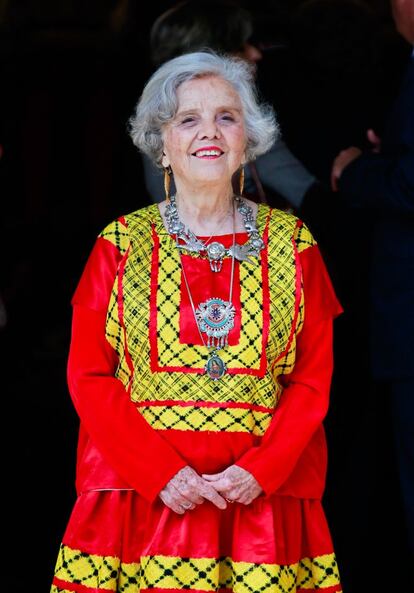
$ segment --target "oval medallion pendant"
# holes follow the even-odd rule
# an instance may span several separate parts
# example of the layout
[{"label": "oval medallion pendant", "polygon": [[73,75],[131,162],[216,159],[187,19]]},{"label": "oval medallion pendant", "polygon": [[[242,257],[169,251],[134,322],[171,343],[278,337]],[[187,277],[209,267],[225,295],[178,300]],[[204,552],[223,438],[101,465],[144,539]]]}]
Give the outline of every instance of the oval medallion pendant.
[{"label": "oval medallion pendant", "polygon": [[205,370],[210,379],[217,380],[222,378],[226,372],[227,368],[223,360],[219,357],[217,353],[213,353],[209,358],[205,366]]}]

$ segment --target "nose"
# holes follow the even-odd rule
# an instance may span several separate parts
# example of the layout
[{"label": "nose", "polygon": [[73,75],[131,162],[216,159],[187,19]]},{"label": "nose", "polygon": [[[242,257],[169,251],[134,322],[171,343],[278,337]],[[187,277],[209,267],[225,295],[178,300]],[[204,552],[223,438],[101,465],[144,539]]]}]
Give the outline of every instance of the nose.
[{"label": "nose", "polygon": [[203,122],[200,127],[197,136],[199,140],[216,138],[220,138],[221,134],[216,122]]},{"label": "nose", "polygon": [[205,139],[220,138],[221,134],[215,119],[206,118],[201,122],[198,134],[198,139]]}]

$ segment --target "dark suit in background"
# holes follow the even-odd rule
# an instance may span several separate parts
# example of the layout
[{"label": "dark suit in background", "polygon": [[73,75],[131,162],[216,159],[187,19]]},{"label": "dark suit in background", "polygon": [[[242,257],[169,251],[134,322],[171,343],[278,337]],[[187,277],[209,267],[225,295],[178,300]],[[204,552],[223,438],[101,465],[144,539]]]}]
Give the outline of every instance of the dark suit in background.
[{"label": "dark suit in background", "polygon": [[411,552],[414,553],[414,55],[412,53],[400,91],[386,125],[379,153],[364,153],[345,168],[339,180],[339,189],[347,204],[353,207],[368,209],[372,216],[373,230],[370,285],[371,359],[373,378],[389,391],[400,482]]}]

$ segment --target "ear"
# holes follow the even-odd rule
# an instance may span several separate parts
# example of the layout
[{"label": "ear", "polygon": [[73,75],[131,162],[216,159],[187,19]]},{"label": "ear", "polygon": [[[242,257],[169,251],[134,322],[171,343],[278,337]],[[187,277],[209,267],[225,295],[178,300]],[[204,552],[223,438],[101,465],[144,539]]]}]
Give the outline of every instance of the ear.
[{"label": "ear", "polygon": [[170,166],[170,162],[166,154],[163,151],[162,162],[161,160],[162,165],[164,168],[168,168]]}]

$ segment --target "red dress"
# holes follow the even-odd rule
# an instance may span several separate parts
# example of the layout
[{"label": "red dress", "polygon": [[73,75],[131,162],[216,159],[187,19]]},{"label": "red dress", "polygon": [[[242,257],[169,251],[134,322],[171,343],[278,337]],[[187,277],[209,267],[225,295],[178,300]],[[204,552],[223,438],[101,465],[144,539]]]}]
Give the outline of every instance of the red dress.
[{"label": "red dress", "polygon": [[[332,319],[341,312],[318,248],[305,225],[293,216],[260,204],[256,223],[267,247],[251,262],[236,262],[232,302],[236,309],[235,324],[229,335],[229,345],[220,351],[228,370],[222,379],[213,381],[203,372],[208,353],[197,331],[174,240],[165,230],[156,204],[113,222],[99,235],[73,299],[73,325],[68,367],[68,386],[80,420],[77,473],[78,497],[63,538],[51,591],[90,593],[182,590],[286,593],[339,592],[341,588],[333,547],[321,503],[325,480],[327,457],[323,421],[328,408],[332,363]],[[188,464],[200,473],[216,473],[235,463],[253,474],[264,491],[251,505],[231,504],[223,512],[207,501],[181,516],[164,505],[157,494],[178,471]],[[231,260],[225,259],[221,273],[211,273],[208,260],[187,252],[182,258],[195,304],[213,297],[228,300]],[[229,246],[233,237],[223,235],[217,239]],[[237,234],[237,243],[246,242],[247,234]]]}]

